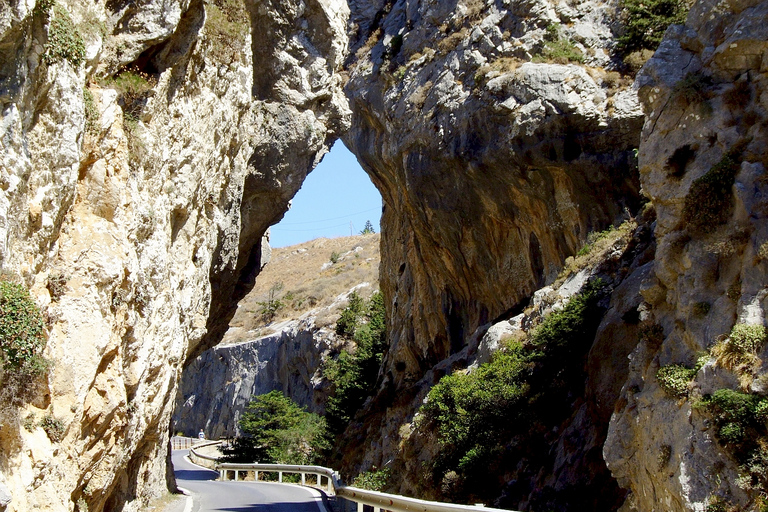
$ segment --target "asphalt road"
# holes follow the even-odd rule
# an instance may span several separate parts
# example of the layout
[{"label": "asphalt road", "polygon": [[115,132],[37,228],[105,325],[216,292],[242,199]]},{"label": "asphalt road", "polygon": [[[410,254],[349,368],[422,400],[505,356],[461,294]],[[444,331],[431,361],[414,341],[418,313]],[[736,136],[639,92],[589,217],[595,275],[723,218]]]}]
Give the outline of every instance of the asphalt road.
[{"label": "asphalt road", "polygon": [[264,482],[250,482],[214,481],[218,473],[192,464],[186,460],[187,450],[176,450],[171,454],[178,486],[191,492],[193,500],[192,512],[326,512],[318,492],[299,486]]}]

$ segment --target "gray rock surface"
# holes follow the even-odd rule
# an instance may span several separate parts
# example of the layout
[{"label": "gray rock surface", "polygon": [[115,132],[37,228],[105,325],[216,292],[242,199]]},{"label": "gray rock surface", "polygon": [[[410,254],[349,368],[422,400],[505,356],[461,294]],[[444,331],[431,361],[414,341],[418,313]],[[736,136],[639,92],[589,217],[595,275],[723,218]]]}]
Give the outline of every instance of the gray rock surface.
[{"label": "gray rock surface", "polygon": [[323,413],[326,395],[323,390],[320,372],[321,363],[335,344],[335,333],[325,328],[321,329],[314,326],[314,317],[310,315],[301,320],[290,320],[277,329],[277,333],[238,343],[219,345],[205,352],[191,362],[185,369],[172,422],[172,430],[193,436],[202,428],[209,439],[232,437],[240,433],[238,422],[245,408],[253,397],[275,390],[280,390],[300,405],[313,412]]},{"label": "gray rock surface", "polygon": [[[644,341],[631,353],[630,375],[623,392],[624,396],[613,416],[603,455],[620,484],[631,491],[623,510],[651,510],[660,506],[669,511],[705,510],[711,504],[724,503],[742,510],[753,510],[760,501],[761,490],[746,484],[732,447],[718,439],[713,419],[704,408],[691,407],[697,397],[725,388],[748,392],[734,373],[710,359],[690,385],[689,399],[672,398],[662,390],[656,377],[659,367],[671,364],[692,365],[737,323],[765,324],[766,259],[760,251],[768,235],[764,153],[768,144],[766,92],[768,88],[765,59],[768,42],[765,22],[768,11],[767,2],[700,2],[695,3],[684,26],[669,29],[661,46],[638,77],[639,93],[647,115],[639,151],[641,181],[659,213],[656,231],[658,245],[652,272],[640,291],[647,302],[648,321],[663,330],[662,340]],[[715,200],[696,186],[730,151],[736,164],[735,178],[718,189],[723,201]],[[754,376],[757,383],[765,371],[762,366]]]},{"label": "gray rock surface", "polygon": [[[426,373],[468,347],[476,330],[519,306],[536,290],[554,281],[566,258],[583,245],[589,232],[602,229],[638,205],[639,189],[632,149],[637,148],[643,115],[635,94],[609,68],[613,4],[589,1],[570,7],[557,2],[415,1],[351,2],[350,80],[345,89],[350,98],[353,125],[343,138],[383,194],[381,288],[387,300],[390,349],[385,357],[379,398],[370,405],[386,412],[377,420],[372,408],[368,423],[348,435],[374,445],[372,457],[387,461],[397,448],[398,429],[417,406],[418,384]],[[584,55],[583,63],[546,59],[546,38],[567,40]],[[345,464],[348,469],[359,467],[358,453],[351,452]]]}]

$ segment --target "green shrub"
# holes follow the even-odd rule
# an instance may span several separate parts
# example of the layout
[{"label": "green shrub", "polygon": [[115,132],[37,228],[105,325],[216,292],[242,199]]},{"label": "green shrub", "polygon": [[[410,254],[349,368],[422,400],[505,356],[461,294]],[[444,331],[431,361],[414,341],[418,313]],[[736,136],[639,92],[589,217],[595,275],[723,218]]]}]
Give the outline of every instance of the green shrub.
[{"label": "green shrub", "polygon": [[356,476],[351,485],[358,488],[374,491],[383,491],[390,477],[390,468],[385,468],[378,470],[374,468],[372,471],[360,473]]},{"label": "green shrub", "polygon": [[99,125],[100,115],[96,107],[94,97],[92,93],[88,88],[83,88],[83,94],[85,117],[85,128],[87,133],[93,134],[98,133]]},{"label": "green shrub", "polygon": [[333,251],[330,256],[330,258],[329,258],[331,263],[334,264],[338,262],[340,258],[340,254],[338,252],[334,251]]},{"label": "green shrub", "polygon": [[688,6],[684,0],[620,0],[620,17],[623,33],[617,39],[617,47],[622,53],[627,54],[645,49],[654,51],[660,43],[667,28],[671,24],[683,24],[688,11]]},{"label": "green shrub", "polygon": [[66,60],[76,68],[82,63],[85,57],[85,46],[82,36],[64,7],[54,2],[53,9],[53,15],[50,19],[48,34],[48,39],[44,46],[43,61],[49,65]]},{"label": "green shrub", "polygon": [[728,343],[736,350],[743,353],[750,352],[755,353],[765,344],[767,337],[766,328],[762,325],[747,324],[742,323],[734,325],[728,339]]},{"label": "green shrub", "polygon": [[674,364],[661,367],[657,372],[656,376],[660,386],[666,393],[673,397],[682,398],[688,396],[688,385],[695,377],[698,369],[691,369],[679,364]]},{"label": "green shrub", "polygon": [[532,60],[535,62],[553,62],[561,64],[566,64],[572,62],[579,63],[583,63],[585,59],[581,50],[576,47],[574,43],[570,40],[561,36],[560,31],[559,24],[553,24],[548,26],[544,37],[545,43],[539,54],[534,56]]},{"label": "green shrub", "polygon": [[277,294],[282,290],[284,286],[283,282],[276,282],[270,289],[268,293],[268,299],[265,301],[260,301],[256,304],[260,306],[259,313],[265,322],[271,322],[275,317],[278,311],[285,306],[284,302],[277,297]]},{"label": "green shrub", "polygon": [[732,187],[740,167],[740,151],[730,151],[705,174],[693,182],[685,199],[683,211],[683,218],[692,232],[710,233],[729,219],[733,208],[733,202]]},{"label": "green shrub", "polygon": [[42,315],[27,290],[22,285],[0,280],[0,346],[4,366],[16,370],[26,366],[39,364],[39,355],[45,344]]},{"label": "green shrub", "polygon": [[335,330],[337,334],[344,336],[353,336],[358,325],[358,323],[365,311],[365,307],[364,300],[354,291],[350,293],[348,300],[348,304],[342,311],[340,318],[337,321]]},{"label": "green shrub", "polygon": [[570,415],[573,397],[584,384],[583,363],[603,311],[598,305],[602,284],[599,280],[588,285],[582,293],[572,298],[562,310],[551,313],[538,328],[529,333],[527,340],[511,342],[488,362],[468,373],[456,373],[444,377],[430,390],[427,400],[420,410],[419,428],[433,432],[439,445],[439,453],[433,464],[433,477],[437,485],[454,472],[451,482],[463,486],[473,496],[492,484],[487,475],[492,467],[497,474],[503,474],[502,464],[520,458],[520,452],[536,457],[541,457],[547,443],[542,436]]},{"label": "green shrub", "polygon": [[60,442],[64,438],[65,428],[63,421],[49,414],[44,416],[39,425],[43,428],[49,438],[53,442]]},{"label": "green shrub", "polygon": [[373,293],[367,304],[354,292],[350,296],[350,302],[337,323],[336,332],[347,337],[351,331],[356,345],[354,353],[343,350],[336,359],[326,359],[322,371],[324,376],[330,381],[332,390],[326,406],[326,416],[331,434],[336,435],[342,432],[374,388],[384,352],[387,346],[384,299],[380,292]]}]

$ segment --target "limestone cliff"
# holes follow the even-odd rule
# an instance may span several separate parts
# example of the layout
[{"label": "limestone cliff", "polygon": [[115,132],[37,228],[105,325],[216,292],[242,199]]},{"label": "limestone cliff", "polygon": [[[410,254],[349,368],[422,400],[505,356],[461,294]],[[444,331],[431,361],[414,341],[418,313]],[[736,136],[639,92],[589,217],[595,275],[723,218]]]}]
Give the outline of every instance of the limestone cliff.
[{"label": "limestone cliff", "polygon": [[[409,386],[437,362],[460,350],[477,327],[505,313],[555,277],[564,260],[582,245],[588,233],[618,219],[625,207],[636,208],[639,188],[631,150],[637,147],[642,115],[635,95],[615,72],[610,74],[612,37],[610,25],[615,8],[607,3],[508,2],[458,1],[401,2],[350,2],[352,43],[348,66],[352,72],[346,88],[353,114],[351,130],[343,137],[381,191],[386,205],[382,220],[382,289],[388,301],[391,348],[385,364],[386,385],[398,390]],[[569,43],[573,49],[572,61],[548,57],[548,40]]]},{"label": "limestone cliff", "polygon": [[[236,2],[179,1],[136,4],[128,2],[3,2],[0,6],[0,78],[2,165],[0,169],[0,264],[4,272],[20,275],[46,313],[48,340],[45,356],[53,362],[42,399],[21,411],[26,429],[18,421],[4,422],[0,431],[0,481],[13,495],[8,510],[139,510],[166,487],[167,432],[182,363],[220,338],[237,301],[265,260],[260,240],[267,227],[279,219],[303,179],[350,120],[338,73],[345,53],[347,6],[340,2],[247,2],[247,10]],[[51,441],[36,423],[45,413],[62,423],[61,441]]]},{"label": "limestone cliff", "polygon": [[[348,453],[343,464],[348,472],[382,465],[398,453],[403,434],[400,430],[419,406],[424,392],[446,371],[440,361],[453,361],[451,368],[460,368],[471,361],[459,354],[494,321],[522,308],[534,291],[554,280],[567,257],[584,245],[588,233],[602,229],[639,205],[639,186],[632,149],[637,147],[643,114],[628,80],[620,76],[612,59],[615,5],[601,2],[487,2],[481,1],[351,2],[350,80],[346,87],[353,113],[351,130],[343,137],[381,191],[384,199],[381,284],[387,303],[390,346],[381,371],[379,393],[346,434],[352,443],[372,447],[365,453]],[[402,489],[411,492],[418,479],[414,472],[401,479]],[[568,57],[552,55],[553,46],[569,47]]]},{"label": "limestone cliff", "polygon": [[[704,0],[694,5],[684,26],[674,27],[636,81],[646,114],[639,155],[641,181],[659,213],[656,231],[658,246],[652,275],[641,290],[657,335],[644,338],[632,354],[629,378],[624,387],[624,399],[617,404],[604,454],[612,473],[631,493],[624,510],[732,510],[757,510],[765,504],[765,441],[763,420],[753,421],[749,407],[738,421],[730,417],[732,410],[716,397],[733,397],[757,404],[768,392],[765,384],[767,348],[763,340],[752,346],[735,350],[733,325],[762,326],[766,324],[766,193],[766,149],[768,145],[768,59],[768,2],[712,2]],[[679,389],[671,388],[670,369],[689,368],[678,380]]]}]

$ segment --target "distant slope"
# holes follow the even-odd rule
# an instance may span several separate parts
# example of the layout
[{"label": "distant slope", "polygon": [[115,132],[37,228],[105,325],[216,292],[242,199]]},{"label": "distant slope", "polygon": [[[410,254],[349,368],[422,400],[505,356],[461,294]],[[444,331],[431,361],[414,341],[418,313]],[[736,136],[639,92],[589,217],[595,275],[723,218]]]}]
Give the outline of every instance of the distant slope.
[{"label": "distant slope", "polygon": [[[359,293],[366,297],[378,288],[379,250],[380,234],[370,234],[330,239],[321,238],[293,246],[273,250],[271,259],[257,278],[253,289],[240,303],[222,343],[230,344],[274,332],[282,320],[297,319],[310,310],[327,309],[319,314],[315,323],[318,328],[336,321],[339,308],[338,296],[347,293],[355,286],[360,286]],[[278,300],[282,305],[271,319],[264,315],[265,303],[269,302],[272,289],[272,300]]]}]

